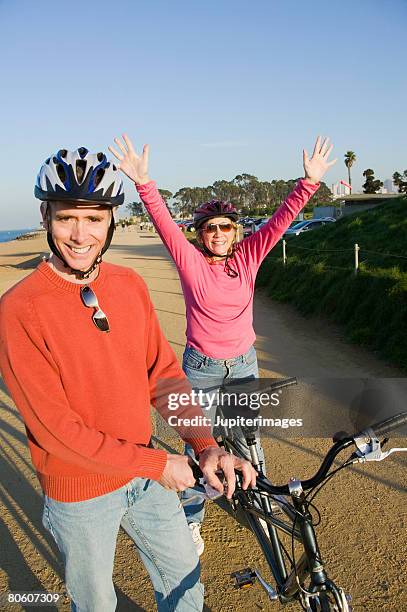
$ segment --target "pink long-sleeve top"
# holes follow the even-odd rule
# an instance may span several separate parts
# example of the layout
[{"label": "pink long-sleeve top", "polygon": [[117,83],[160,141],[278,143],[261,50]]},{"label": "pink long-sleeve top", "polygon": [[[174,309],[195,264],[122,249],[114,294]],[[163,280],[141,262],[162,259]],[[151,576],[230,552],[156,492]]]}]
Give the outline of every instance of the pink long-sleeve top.
[{"label": "pink long-sleeve top", "polygon": [[157,231],[177,266],[185,299],[187,324],[186,335],[188,344],[207,356],[217,359],[231,359],[247,352],[256,339],[253,327],[253,300],[256,274],[262,261],[318,188],[320,184],[312,184],[301,178],[294,190],[265,225],[258,231],[237,244],[230,265],[239,273],[235,279],[227,274],[223,260],[214,265],[210,265],[206,256],[187,240],[173,220],[153,181],[135,186],[152,220]]}]

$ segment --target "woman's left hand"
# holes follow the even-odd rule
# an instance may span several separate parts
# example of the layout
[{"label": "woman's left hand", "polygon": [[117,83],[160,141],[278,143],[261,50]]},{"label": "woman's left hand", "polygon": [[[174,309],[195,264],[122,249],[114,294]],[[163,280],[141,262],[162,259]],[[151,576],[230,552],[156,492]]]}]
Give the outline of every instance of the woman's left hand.
[{"label": "woman's left hand", "polygon": [[329,156],[333,148],[331,143],[328,147],[329,138],[325,138],[321,146],[321,138],[319,135],[315,144],[313,154],[311,159],[309,159],[307,151],[303,149],[303,163],[305,174],[305,179],[312,183],[318,183],[322,178],[328,169],[336,163],[337,159],[332,161],[328,161]]}]

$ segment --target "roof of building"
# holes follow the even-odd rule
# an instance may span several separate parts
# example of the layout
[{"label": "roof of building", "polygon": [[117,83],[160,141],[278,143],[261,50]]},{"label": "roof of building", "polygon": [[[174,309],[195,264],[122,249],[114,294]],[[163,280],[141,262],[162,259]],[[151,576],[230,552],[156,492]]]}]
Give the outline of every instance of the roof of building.
[{"label": "roof of building", "polygon": [[367,194],[363,193],[361,194],[357,194],[341,196],[338,200],[345,203],[345,205],[359,204],[369,204],[373,202],[378,204],[383,201],[399,197],[403,195],[399,193],[379,194]]}]

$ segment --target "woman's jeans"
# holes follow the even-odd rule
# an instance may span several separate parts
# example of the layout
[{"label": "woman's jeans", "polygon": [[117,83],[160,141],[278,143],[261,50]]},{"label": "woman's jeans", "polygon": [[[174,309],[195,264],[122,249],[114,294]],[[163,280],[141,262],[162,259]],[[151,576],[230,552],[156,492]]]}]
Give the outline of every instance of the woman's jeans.
[{"label": "woman's jeans", "polygon": [[[230,382],[234,379],[239,379],[243,382],[258,378],[258,368],[256,352],[252,346],[246,354],[231,359],[223,360],[207,357],[192,347],[187,346],[183,355],[183,370],[187,376],[193,389],[208,391],[216,396],[216,389]],[[202,523],[204,516],[204,504],[205,498],[201,488],[189,488],[180,495],[188,523]],[[233,428],[234,443],[238,450],[250,460],[250,455],[244,435],[240,427]],[[208,411],[203,407],[204,414],[214,423],[215,418],[216,404]],[[259,458],[263,463],[264,469],[264,453],[258,441],[258,450]],[[193,455],[193,451],[190,445],[185,445],[185,454]]]},{"label": "woman's jeans", "polygon": [[143,478],[137,478],[113,492],[84,501],[71,503],[59,502],[46,496],[44,500],[43,525],[52,535],[62,555],[65,566],[65,579],[67,591],[72,600],[71,610],[77,612],[114,612],[117,602],[112,576],[117,535],[121,525],[135,544],[138,552],[152,580],[159,612],[182,612],[203,611],[203,587],[200,581],[200,566],[195,547],[192,541],[183,510],[176,492],[164,489],[158,482]]}]

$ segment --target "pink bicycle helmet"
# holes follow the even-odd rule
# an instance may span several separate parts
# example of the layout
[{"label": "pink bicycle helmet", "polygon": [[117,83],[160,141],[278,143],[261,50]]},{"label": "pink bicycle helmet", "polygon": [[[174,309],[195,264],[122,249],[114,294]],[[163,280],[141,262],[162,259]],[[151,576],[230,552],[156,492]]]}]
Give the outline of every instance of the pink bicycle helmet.
[{"label": "pink bicycle helmet", "polygon": [[208,219],[216,217],[226,217],[236,221],[238,220],[238,213],[235,207],[229,202],[217,200],[212,200],[199,206],[194,213],[194,225],[196,230]]}]

